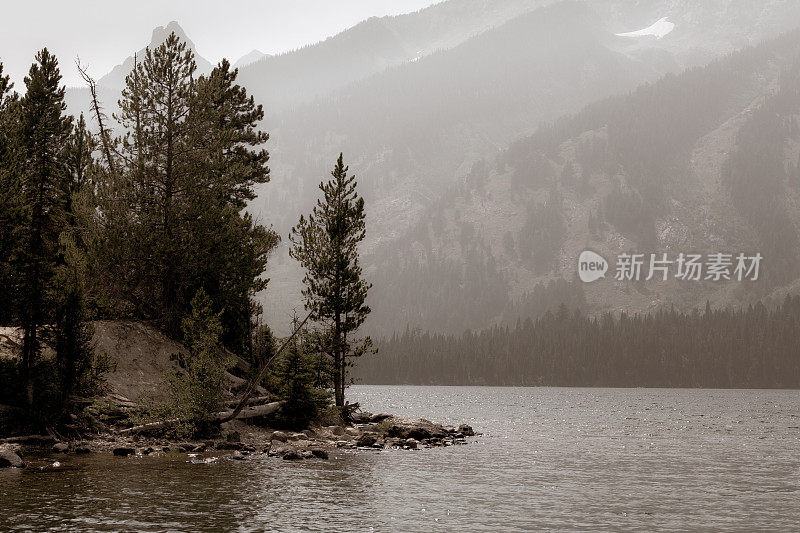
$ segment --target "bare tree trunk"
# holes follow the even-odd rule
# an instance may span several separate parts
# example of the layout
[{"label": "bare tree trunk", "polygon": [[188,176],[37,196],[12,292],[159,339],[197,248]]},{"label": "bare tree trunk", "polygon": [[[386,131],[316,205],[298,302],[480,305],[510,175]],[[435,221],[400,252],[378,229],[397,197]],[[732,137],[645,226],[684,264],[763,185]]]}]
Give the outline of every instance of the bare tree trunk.
[{"label": "bare tree trunk", "polygon": [[104,152],[109,169],[113,173],[115,169],[113,160],[111,154],[110,141],[110,137],[104,125],[103,121],[105,116],[103,113],[97,98],[96,83],[94,79],[88,75],[86,69],[82,67],[79,60],[76,60],[77,67],[81,76],[89,87],[92,99],[92,105],[99,127],[101,140]]}]

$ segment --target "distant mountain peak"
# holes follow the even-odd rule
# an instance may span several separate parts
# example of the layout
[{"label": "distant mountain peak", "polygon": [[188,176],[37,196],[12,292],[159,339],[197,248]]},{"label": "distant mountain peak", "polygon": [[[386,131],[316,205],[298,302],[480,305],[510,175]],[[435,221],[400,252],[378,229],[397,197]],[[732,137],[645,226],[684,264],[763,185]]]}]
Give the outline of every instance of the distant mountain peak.
[{"label": "distant mountain peak", "polygon": [[237,60],[234,64],[234,68],[240,68],[250,64],[254,63],[259,60],[266,57],[270,57],[270,54],[266,54],[256,49],[254,49]]},{"label": "distant mountain peak", "polygon": [[177,21],[171,21],[165,26],[158,26],[153,30],[151,40],[147,48],[155,48],[164,42],[171,33],[175,33],[180,40],[187,43],[187,46],[193,50],[196,50],[194,42],[189,39],[182,27],[181,27]]},{"label": "distant mountain peak", "polygon": [[[186,33],[177,21],[171,21],[165,26],[158,26],[153,30],[150,42],[145,49],[144,47],[136,53],[139,58],[144,57],[147,48],[153,49],[161,45],[167,38],[170,34],[174,33],[181,41],[186,43],[187,47],[194,52],[197,66],[197,73],[201,74],[210,72],[214,66],[210,62],[198,54],[194,42],[188,37]],[[132,71],[134,64],[134,57],[132,54],[120,64],[116,66],[107,74],[98,80],[98,85],[115,89],[122,89],[125,85],[125,78]]]}]

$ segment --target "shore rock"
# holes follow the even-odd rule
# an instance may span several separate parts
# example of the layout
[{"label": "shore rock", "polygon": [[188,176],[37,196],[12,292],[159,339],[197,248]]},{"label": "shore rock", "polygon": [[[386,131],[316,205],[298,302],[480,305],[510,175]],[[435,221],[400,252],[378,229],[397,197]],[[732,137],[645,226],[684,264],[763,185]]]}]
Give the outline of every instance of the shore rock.
[{"label": "shore rock", "polygon": [[283,445],[285,446],[280,446],[276,448],[270,448],[267,455],[274,457],[282,457],[287,454],[297,451],[293,446],[287,445]]},{"label": "shore rock", "polygon": [[364,433],[356,440],[356,445],[360,447],[371,447],[376,443],[377,439],[377,435],[370,433]]},{"label": "shore rock", "polygon": [[470,437],[475,435],[475,433],[472,427],[466,424],[463,424],[458,427],[457,432],[462,434],[462,435],[466,437]]},{"label": "shore rock", "polygon": [[19,446],[4,444],[6,445],[0,445],[0,468],[25,468],[26,464],[18,454],[19,450]]},{"label": "shore rock", "polygon": [[314,449],[310,450],[314,457],[325,460],[329,460],[329,455],[327,451],[323,449]]},{"label": "shore rock", "polygon": [[276,456],[280,457],[284,460],[299,460],[303,458],[302,453],[292,446],[282,446],[275,450],[270,450],[269,455],[272,456]]},{"label": "shore rock", "polygon": [[53,445],[52,450],[55,453],[66,453],[69,451],[69,447],[66,443],[60,442],[58,442]]},{"label": "shore rock", "polygon": [[288,438],[286,434],[284,432],[280,431],[274,431],[271,437],[271,441],[286,442]]},{"label": "shore rock", "polygon": [[444,427],[424,419],[412,419],[396,417],[391,417],[385,420],[388,424],[387,436],[405,439],[414,439],[419,441],[427,439],[440,439],[445,437],[449,434]]},{"label": "shore rock", "polygon": [[126,447],[118,447],[113,449],[113,455],[115,456],[126,457],[135,453],[135,449],[134,448]]}]

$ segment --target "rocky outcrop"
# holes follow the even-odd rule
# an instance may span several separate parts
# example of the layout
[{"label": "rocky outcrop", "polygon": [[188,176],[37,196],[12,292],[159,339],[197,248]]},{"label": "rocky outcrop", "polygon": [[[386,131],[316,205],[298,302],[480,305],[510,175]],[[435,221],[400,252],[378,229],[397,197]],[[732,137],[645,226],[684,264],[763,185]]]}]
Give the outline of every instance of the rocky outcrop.
[{"label": "rocky outcrop", "polygon": [[0,445],[0,468],[24,468],[26,464],[19,455],[20,449],[19,445],[9,444]]},{"label": "rocky outcrop", "polygon": [[411,438],[419,441],[434,438],[444,438],[451,434],[444,426],[432,422],[425,419],[414,419],[395,417],[391,417],[384,420],[382,423],[384,425],[387,436],[403,439],[407,439]]}]

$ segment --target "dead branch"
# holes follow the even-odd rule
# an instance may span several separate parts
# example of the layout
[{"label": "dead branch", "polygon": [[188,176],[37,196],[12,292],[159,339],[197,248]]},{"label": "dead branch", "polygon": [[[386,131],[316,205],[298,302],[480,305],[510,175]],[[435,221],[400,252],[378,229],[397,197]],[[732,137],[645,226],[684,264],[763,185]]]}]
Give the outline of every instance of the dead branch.
[{"label": "dead branch", "polygon": [[311,313],[309,313],[284,342],[274,355],[267,360],[262,366],[256,376],[250,380],[244,394],[236,407],[230,413],[229,417],[221,420],[221,422],[225,422],[234,418],[237,418],[239,414],[243,409],[252,395],[255,393],[261,382],[263,380],[270,365],[284,350],[311,317]]},{"label": "dead branch", "polygon": [[85,67],[82,66],[79,59],[76,59],[76,64],[80,74],[83,79],[88,85],[92,99],[92,105],[99,127],[101,140],[109,169],[113,174],[114,170],[113,159],[111,155],[110,138],[104,124],[105,115],[103,112],[98,100],[96,85],[95,81],[88,73]]}]

